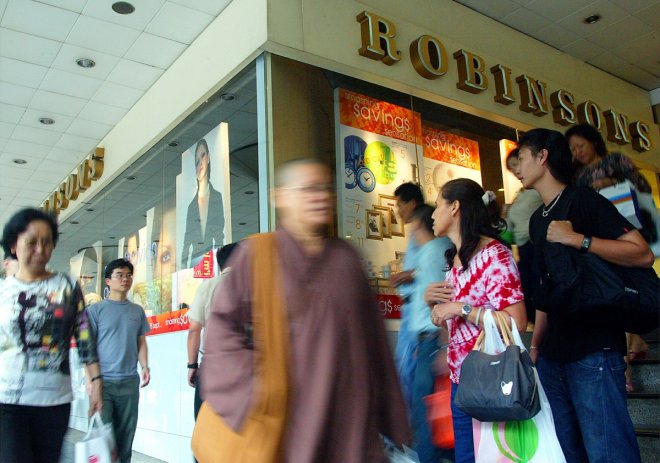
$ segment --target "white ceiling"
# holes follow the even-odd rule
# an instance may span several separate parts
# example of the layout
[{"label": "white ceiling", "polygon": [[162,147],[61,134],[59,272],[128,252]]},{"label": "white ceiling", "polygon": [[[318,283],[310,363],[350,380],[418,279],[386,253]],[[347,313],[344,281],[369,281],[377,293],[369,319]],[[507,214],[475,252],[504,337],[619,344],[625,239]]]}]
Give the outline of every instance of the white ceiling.
[{"label": "white ceiling", "polygon": [[[622,79],[649,91],[660,88],[660,0],[454,0],[472,9]],[[598,13],[603,18],[591,25],[583,23],[584,18]]]},{"label": "white ceiling", "polygon": [[[0,173],[0,224],[4,224],[11,214],[21,207],[39,205],[45,198],[103,138],[186,48],[232,0],[131,0],[136,8],[132,15],[119,15],[111,10],[112,0],[0,0]],[[648,90],[660,88],[660,0],[459,0],[464,5]],[[90,70],[77,67],[75,60],[82,57],[94,58],[96,66]],[[590,26],[582,23],[582,18],[595,13],[602,14],[602,21]],[[41,117],[51,117],[57,122],[47,127],[38,122]],[[255,134],[245,131],[244,143],[253,138]],[[24,159],[28,164],[16,165],[13,159]]]},{"label": "white ceiling", "polygon": [[[131,0],[136,9],[132,15],[119,15],[110,8],[115,0],[0,0],[0,170],[2,174],[0,185],[0,224],[4,224],[14,211],[24,206],[38,206],[117,123],[163,73],[232,0]],[[82,57],[92,58],[96,63],[95,68],[85,69],[78,66],[76,60]],[[54,118],[55,124],[47,126],[38,122],[41,117]],[[23,165],[14,164],[14,158],[28,161]]]}]

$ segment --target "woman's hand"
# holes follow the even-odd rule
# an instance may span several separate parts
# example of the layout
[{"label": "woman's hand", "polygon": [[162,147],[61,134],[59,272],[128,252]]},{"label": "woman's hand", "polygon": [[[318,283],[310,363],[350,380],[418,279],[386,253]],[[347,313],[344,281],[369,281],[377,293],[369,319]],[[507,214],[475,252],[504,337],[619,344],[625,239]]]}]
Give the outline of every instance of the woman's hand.
[{"label": "woman's hand", "polygon": [[616,179],[607,177],[606,178],[595,180],[592,184],[592,188],[596,190],[599,190],[616,184],[617,183]]},{"label": "woman's hand", "polygon": [[443,303],[450,302],[454,294],[454,290],[453,286],[446,281],[442,281],[444,282],[439,282],[430,284],[425,291],[424,295],[424,299],[426,303],[429,307],[433,307],[434,305]]},{"label": "woman's hand", "polygon": [[460,316],[463,304],[459,302],[449,302],[445,303],[437,304],[433,307],[431,314],[431,320],[434,325],[439,326],[443,326],[446,322],[448,320],[456,316]]}]

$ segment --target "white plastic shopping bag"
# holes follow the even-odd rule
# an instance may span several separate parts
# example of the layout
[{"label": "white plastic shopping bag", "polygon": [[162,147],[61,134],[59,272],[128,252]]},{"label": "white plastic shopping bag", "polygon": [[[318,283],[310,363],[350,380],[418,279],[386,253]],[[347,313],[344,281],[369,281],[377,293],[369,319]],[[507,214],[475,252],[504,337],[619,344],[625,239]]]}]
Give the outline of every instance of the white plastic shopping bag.
[{"label": "white plastic shopping bag", "polygon": [[[566,463],[565,459],[556,435],[553,417],[549,403],[535,369],[541,406],[541,411],[530,420],[497,423],[473,421],[473,434],[476,463]],[[494,319],[490,311],[486,311],[484,318],[485,337],[484,352],[491,354],[495,354],[504,350],[506,346],[501,339]],[[513,319],[511,319],[513,340],[522,350],[526,350]]]},{"label": "white plastic shopping bag", "polygon": [[97,411],[90,420],[88,431],[81,441],[77,442],[75,446],[75,463],[114,463],[119,461],[118,454],[114,439],[112,425],[103,423],[100,415]]},{"label": "white plastic shopping bag", "polygon": [[402,451],[396,447],[392,446],[386,446],[385,453],[388,463],[419,463],[420,461],[418,457],[416,452],[409,448],[404,445]]}]

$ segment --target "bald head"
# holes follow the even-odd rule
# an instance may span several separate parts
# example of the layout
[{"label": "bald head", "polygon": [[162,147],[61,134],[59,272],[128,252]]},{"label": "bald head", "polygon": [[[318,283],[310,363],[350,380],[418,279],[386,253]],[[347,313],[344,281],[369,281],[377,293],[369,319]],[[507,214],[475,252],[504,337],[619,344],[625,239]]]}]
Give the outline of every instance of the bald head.
[{"label": "bald head", "polygon": [[310,158],[299,158],[287,161],[283,163],[279,166],[275,175],[275,187],[278,188],[285,186],[289,186],[297,181],[299,177],[297,171],[306,166],[318,166],[324,169],[329,169],[320,159],[308,157]]}]

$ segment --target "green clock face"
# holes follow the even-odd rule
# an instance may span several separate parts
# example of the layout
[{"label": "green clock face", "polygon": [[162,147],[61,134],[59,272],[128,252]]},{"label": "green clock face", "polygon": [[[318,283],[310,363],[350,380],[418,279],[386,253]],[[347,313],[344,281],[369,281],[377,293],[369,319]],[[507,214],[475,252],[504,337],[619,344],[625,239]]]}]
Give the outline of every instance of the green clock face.
[{"label": "green clock face", "polygon": [[376,182],[382,184],[388,184],[394,181],[398,173],[396,157],[389,146],[381,141],[369,143],[365,151],[364,158],[365,167],[369,168],[373,172]]}]

